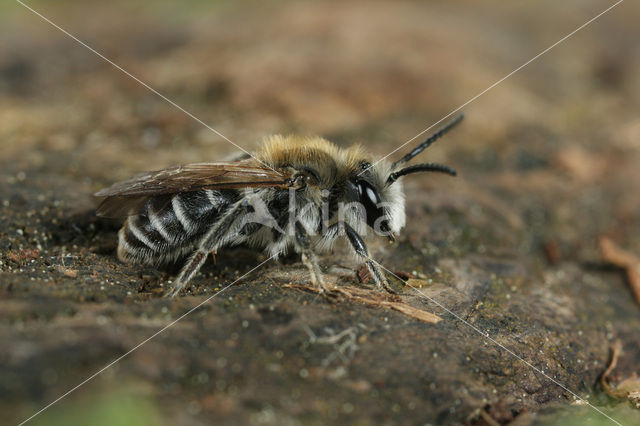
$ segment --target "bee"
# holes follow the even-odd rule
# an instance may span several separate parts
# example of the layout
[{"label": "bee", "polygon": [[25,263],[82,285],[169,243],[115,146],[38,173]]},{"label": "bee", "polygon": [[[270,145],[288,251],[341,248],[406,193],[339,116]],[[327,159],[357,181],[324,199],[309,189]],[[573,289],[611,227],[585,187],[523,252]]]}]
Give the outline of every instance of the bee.
[{"label": "bee", "polygon": [[358,145],[343,149],[320,137],[273,136],[266,138],[260,150],[232,161],[188,164],[142,174],[98,192],[94,195],[103,198],[96,215],[104,217],[127,217],[118,234],[117,257],[125,263],[156,265],[187,258],[168,295],[174,296],[184,289],[197,273],[209,255],[224,248],[244,244],[264,250],[274,258],[292,249],[299,253],[310,274],[311,281],[324,295],[329,293],[318,262],[317,253],[329,251],[338,238],[346,237],[357,258],[366,264],[372,278],[378,288],[395,293],[378,264],[370,256],[362,236],[369,228],[393,241],[405,224],[405,198],[402,187],[402,177],[416,172],[440,172],[455,176],[457,171],[447,166],[430,162],[402,167],[461,121],[461,114],[395,162],[375,161]]}]

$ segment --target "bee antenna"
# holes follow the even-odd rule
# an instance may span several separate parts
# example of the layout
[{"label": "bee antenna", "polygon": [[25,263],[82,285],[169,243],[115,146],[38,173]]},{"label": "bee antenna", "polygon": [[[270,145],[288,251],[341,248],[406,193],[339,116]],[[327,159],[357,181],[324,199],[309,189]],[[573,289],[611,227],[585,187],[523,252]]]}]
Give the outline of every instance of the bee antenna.
[{"label": "bee antenna", "polygon": [[421,163],[404,168],[396,172],[391,173],[388,178],[386,184],[389,185],[393,184],[396,180],[402,176],[413,173],[422,172],[434,172],[445,173],[454,176],[458,175],[457,174],[456,170],[448,166],[440,164],[434,163]]},{"label": "bee antenna", "polygon": [[433,143],[461,122],[465,115],[461,114],[455,118],[451,121],[435,132],[410,152],[400,159],[392,164],[392,169],[394,169],[398,166],[408,162],[427,148]]}]

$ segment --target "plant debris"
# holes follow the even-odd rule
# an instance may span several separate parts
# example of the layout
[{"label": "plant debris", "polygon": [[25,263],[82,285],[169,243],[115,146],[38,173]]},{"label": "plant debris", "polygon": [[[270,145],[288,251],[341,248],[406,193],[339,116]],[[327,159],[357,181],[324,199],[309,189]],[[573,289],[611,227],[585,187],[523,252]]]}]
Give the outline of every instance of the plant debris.
[{"label": "plant debris", "polygon": [[65,266],[58,265],[56,268],[57,271],[61,273],[65,276],[71,278],[76,278],[78,274],[78,270],[64,267]]},{"label": "plant debris", "polygon": [[[379,307],[391,309],[424,322],[434,324],[439,322],[443,319],[435,314],[422,310],[416,308],[396,299],[398,296],[391,296],[376,290],[368,290],[351,286],[335,286],[330,290],[335,294],[351,301],[361,303],[373,307]],[[287,284],[283,287],[292,288],[296,288],[317,293],[321,293],[318,288],[297,284]],[[392,297],[397,300],[390,300]]]},{"label": "plant debris", "polygon": [[622,249],[609,238],[604,236],[599,239],[599,246],[601,254],[604,260],[609,263],[619,267],[625,270],[629,284],[637,302],[640,304],[640,258],[633,254]]},{"label": "plant debris", "polygon": [[622,342],[618,339],[612,347],[612,352],[610,364],[601,377],[600,382],[607,394],[612,397],[619,400],[628,400],[636,408],[640,408],[640,378],[636,373],[614,385],[609,384],[609,378],[612,372],[615,368],[622,350]]}]

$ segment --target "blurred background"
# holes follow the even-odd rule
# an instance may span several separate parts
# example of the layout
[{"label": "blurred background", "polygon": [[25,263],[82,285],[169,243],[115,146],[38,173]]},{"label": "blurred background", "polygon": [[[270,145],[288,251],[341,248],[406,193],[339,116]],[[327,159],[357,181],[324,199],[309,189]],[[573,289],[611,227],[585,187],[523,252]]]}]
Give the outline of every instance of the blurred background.
[{"label": "blurred background", "polygon": [[[376,1],[238,1],[29,1],[25,3],[247,150],[256,149],[265,134],[319,134],[343,146],[358,143],[379,157],[387,154],[614,3],[590,0],[520,2]],[[34,14],[17,2],[0,3],[0,255],[2,362],[0,387],[5,413],[11,421],[22,420],[196,302],[176,308],[139,291],[139,282],[159,283],[168,276],[119,264],[112,258],[118,224],[92,219],[94,191],[137,173],[181,163],[220,160],[238,149]],[[445,282],[461,275],[447,260],[479,256],[517,264],[514,274],[535,288],[560,280],[572,290],[556,308],[585,303],[594,308],[609,306],[593,325],[593,343],[601,337],[592,371],[567,372],[566,380],[588,393],[608,358],[606,333],[621,325],[617,337],[628,336],[629,372],[640,357],[640,348],[631,336],[640,319],[623,276],[612,270],[591,271],[588,266],[601,261],[596,242],[605,235],[630,252],[640,254],[640,48],[640,5],[628,0],[465,107],[465,122],[421,157],[426,161],[444,162],[459,170],[459,177],[429,176],[407,179],[409,227],[397,253],[373,242],[374,252],[398,269],[407,268]],[[213,379],[232,360],[189,363],[189,351],[176,349],[177,364],[199,366],[175,380],[172,364],[163,365],[161,343],[120,376],[116,367],[102,384],[39,419],[42,424],[82,423],[103,411],[105,423],[205,423],[212,420],[269,423],[330,421],[473,422],[496,395],[484,390],[498,387],[510,414],[543,409],[548,400],[516,401],[509,383],[484,382],[485,389],[468,401],[446,385],[440,395],[424,383],[395,383],[403,391],[375,402],[384,415],[357,399],[377,386],[371,377],[336,378],[298,390],[298,395],[332,395],[339,381],[341,401],[276,396],[268,402],[250,392],[252,378],[233,379],[244,371],[260,372],[278,364],[276,358],[253,367],[240,363],[230,378]],[[198,334],[183,326],[181,338],[214,339],[213,353],[228,340],[190,322]],[[296,371],[305,369],[305,357],[289,359],[304,339],[277,350]],[[463,299],[470,292],[453,284],[462,299],[450,299],[469,313],[477,299]],[[245,303],[288,303],[286,289],[261,300]],[[252,310],[245,306],[219,320],[234,329],[234,320]],[[230,259],[221,280],[248,266]],[[582,301],[586,273],[595,296]],[[431,265],[451,266],[451,275],[438,275]],[[335,312],[328,308],[326,320],[339,329]],[[568,321],[590,322],[576,309]],[[195,293],[206,296],[206,279]],[[149,413],[142,418],[132,399]],[[273,342],[256,345],[265,352]],[[277,379],[264,380],[278,390]],[[429,413],[412,411],[427,406]]]}]

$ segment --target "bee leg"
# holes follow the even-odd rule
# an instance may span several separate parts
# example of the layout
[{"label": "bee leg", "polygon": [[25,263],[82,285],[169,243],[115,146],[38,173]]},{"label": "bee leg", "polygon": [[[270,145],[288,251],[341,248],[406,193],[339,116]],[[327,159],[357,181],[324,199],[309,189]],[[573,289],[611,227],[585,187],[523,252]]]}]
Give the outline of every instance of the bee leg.
[{"label": "bee leg", "polygon": [[188,261],[184,266],[176,278],[172,288],[166,296],[175,297],[184,288],[197,273],[208,257],[209,253],[216,252],[230,232],[234,221],[245,211],[245,207],[241,202],[232,207],[212,226],[199,243],[198,248]]},{"label": "bee leg", "polygon": [[365,259],[365,262],[378,288],[382,288],[391,294],[397,294],[390,286],[386,277],[379,267],[377,263],[370,258],[368,251],[364,242],[360,235],[348,224],[345,222],[334,225],[342,226],[351,245],[355,252],[360,256]]},{"label": "bee leg", "polygon": [[326,286],[318,263],[316,254],[311,249],[307,233],[300,222],[296,222],[295,227],[295,231],[296,241],[301,254],[302,261],[309,270],[311,277],[312,284],[319,289],[322,294],[329,294],[330,290]]},{"label": "bee leg", "polygon": [[197,273],[208,257],[208,253],[198,250],[191,256],[176,278],[172,288],[166,296],[175,297],[184,288]]},{"label": "bee leg", "polygon": [[305,265],[309,270],[311,277],[311,281],[314,286],[320,289],[321,293],[325,293],[329,291],[326,286],[315,255],[312,251],[303,251],[301,255],[302,260]]}]

